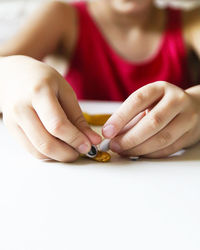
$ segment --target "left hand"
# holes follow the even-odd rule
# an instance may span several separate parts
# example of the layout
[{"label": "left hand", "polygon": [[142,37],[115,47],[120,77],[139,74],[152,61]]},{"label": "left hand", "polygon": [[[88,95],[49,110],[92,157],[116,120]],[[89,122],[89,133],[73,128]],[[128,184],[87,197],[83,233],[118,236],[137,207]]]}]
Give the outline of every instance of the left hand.
[{"label": "left hand", "polygon": [[[200,99],[196,98],[188,91],[166,82],[154,82],[156,83],[149,84],[139,89],[128,97],[126,101],[121,106],[109,119],[104,126],[102,132],[104,137],[112,139],[110,143],[110,149],[124,156],[143,156],[151,158],[156,158],[165,157],[174,153],[182,149],[190,146],[200,141]],[[146,109],[151,109],[134,127],[123,133],[120,133],[128,124],[133,118]]]}]

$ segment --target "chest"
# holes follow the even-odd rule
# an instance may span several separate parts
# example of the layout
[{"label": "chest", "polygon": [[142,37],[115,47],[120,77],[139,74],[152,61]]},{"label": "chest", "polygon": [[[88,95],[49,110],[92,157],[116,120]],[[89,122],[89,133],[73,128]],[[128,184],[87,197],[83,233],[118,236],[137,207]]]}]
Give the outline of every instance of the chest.
[{"label": "chest", "polygon": [[162,44],[164,35],[164,30],[163,32],[153,31],[143,32],[135,30],[129,31],[131,32],[120,32],[120,30],[114,30],[110,32],[108,30],[104,29],[103,34],[102,34],[108,45],[112,50],[124,59],[131,62],[142,62],[152,57],[157,53],[160,48]]}]

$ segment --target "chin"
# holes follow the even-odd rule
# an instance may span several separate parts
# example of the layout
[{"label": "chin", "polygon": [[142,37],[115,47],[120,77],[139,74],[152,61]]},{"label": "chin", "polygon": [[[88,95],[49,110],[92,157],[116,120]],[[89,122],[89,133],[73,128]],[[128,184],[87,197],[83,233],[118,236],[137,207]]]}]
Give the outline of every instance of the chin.
[{"label": "chin", "polygon": [[125,14],[134,14],[142,12],[149,8],[151,5],[152,7],[153,1],[151,0],[112,0],[111,3],[113,8],[118,12]]}]

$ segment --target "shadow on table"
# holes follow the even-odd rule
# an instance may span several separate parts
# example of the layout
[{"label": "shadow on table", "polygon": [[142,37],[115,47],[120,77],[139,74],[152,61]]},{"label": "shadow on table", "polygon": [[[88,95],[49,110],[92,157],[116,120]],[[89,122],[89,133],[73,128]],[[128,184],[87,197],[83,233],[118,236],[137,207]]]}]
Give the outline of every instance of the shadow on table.
[{"label": "shadow on table", "polygon": [[192,147],[185,150],[183,150],[165,159],[161,159],[159,160],[172,161],[200,161],[200,143]]},{"label": "shadow on table", "polygon": [[177,153],[172,155],[167,158],[153,159],[142,158],[141,160],[144,161],[150,161],[163,162],[163,161],[167,162],[184,161],[200,161],[200,143],[192,147],[185,150],[182,150],[178,152]]},{"label": "shadow on table", "polygon": [[[155,159],[141,158],[138,160],[136,161],[143,162],[169,162],[188,161],[200,161],[200,143],[186,150],[182,150],[173,155],[169,156],[171,157],[165,158]],[[105,163],[103,163],[103,164],[104,166],[109,165],[116,165],[114,166],[121,165],[129,165],[133,163],[134,161],[127,159],[121,157],[115,154],[112,154],[111,162]],[[85,158],[87,159],[79,158],[75,163],[75,165],[79,166],[82,165],[90,165],[99,164],[90,159]],[[98,163],[101,164],[102,164],[102,163]]]}]

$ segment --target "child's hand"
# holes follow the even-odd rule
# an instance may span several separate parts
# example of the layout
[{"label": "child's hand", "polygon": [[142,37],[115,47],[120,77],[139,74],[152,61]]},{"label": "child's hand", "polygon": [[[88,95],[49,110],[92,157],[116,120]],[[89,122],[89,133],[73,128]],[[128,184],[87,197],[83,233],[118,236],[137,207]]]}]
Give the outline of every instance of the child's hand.
[{"label": "child's hand", "polygon": [[[110,143],[110,149],[125,156],[140,156],[140,155],[152,158],[160,157],[164,157],[176,152],[183,148],[190,146],[196,143],[200,140],[200,101],[195,98],[186,91],[166,82],[157,82],[145,86],[133,93],[109,119],[104,126],[103,131],[103,135],[107,138],[113,138]],[[150,110],[135,126],[124,133],[120,134],[120,132],[130,121],[134,117],[140,112],[149,108]]]},{"label": "child's hand", "polygon": [[26,148],[27,150],[38,158],[50,158],[58,161],[69,162],[73,161],[78,157],[78,153],[86,153],[91,149],[91,144],[97,144],[101,142],[101,137],[91,130],[83,116],[74,92],[71,88],[57,71],[45,64],[25,56],[10,56],[12,57],[2,58],[0,62],[0,106],[3,113],[3,119],[6,125],[9,129]]}]

